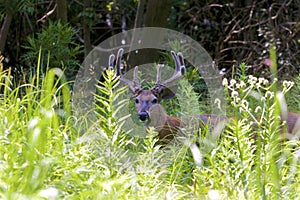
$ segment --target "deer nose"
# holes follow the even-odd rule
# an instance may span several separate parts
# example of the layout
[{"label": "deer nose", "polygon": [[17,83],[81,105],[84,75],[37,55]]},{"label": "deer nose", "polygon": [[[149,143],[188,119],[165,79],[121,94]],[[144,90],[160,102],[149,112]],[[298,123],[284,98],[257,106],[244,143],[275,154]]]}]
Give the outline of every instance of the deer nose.
[{"label": "deer nose", "polygon": [[149,116],[147,112],[140,112],[138,115],[139,120],[144,121],[148,120],[149,118]]}]

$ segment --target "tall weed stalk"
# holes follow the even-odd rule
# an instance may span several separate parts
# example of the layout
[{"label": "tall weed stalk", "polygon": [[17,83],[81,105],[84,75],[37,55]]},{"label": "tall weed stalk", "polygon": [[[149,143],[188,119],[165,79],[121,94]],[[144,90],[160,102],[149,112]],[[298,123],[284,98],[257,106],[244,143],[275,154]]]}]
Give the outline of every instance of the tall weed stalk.
[{"label": "tall weed stalk", "polygon": [[[70,107],[70,95],[67,84],[64,79],[60,78],[64,76],[58,70],[47,73],[45,78],[39,80],[39,73],[32,79],[32,83],[17,86],[12,84],[13,80],[9,70],[3,71],[3,67],[1,63],[1,71],[0,78],[3,91],[0,102],[0,113],[1,117],[0,126],[0,145],[1,153],[0,158],[1,162],[0,167],[0,178],[1,182],[0,195],[5,198],[10,199],[34,198],[42,188],[49,178],[50,169],[56,162],[56,154],[64,148],[67,142],[66,132],[68,128],[60,124],[63,117],[66,121],[71,114]],[[64,116],[59,116],[56,111],[61,104],[66,115]],[[57,101],[58,97],[61,97],[62,102]],[[62,84],[57,84],[59,79]],[[37,68],[39,71],[40,67],[38,64]]]}]

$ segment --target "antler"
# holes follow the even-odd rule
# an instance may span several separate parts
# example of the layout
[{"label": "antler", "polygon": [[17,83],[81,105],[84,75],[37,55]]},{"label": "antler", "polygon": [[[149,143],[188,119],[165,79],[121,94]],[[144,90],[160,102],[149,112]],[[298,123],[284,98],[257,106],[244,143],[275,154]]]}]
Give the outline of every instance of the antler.
[{"label": "antler", "polygon": [[[119,79],[119,80],[128,85],[129,89],[135,94],[142,90],[140,84],[140,82],[137,75],[138,73],[138,67],[136,66],[134,70],[133,79],[132,81],[127,79],[123,77],[121,70],[121,69],[123,66],[122,62],[121,61],[124,50],[123,48],[120,48],[118,51],[116,63],[116,75],[121,77]],[[113,54],[111,54],[109,58],[109,65],[108,69],[110,70],[114,69],[114,65],[115,55]]]},{"label": "antler", "polygon": [[186,68],[184,63],[184,59],[182,53],[180,52],[176,54],[174,51],[171,51],[175,64],[175,71],[172,77],[162,82],[161,81],[161,67],[164,65],[158,65],[157,68],[157,75],[156,82],[152,89],[151,90],[156,93],[160,93],[162,89],[166,88],[167,86],[171,86],[174,81],[180,78],[186,74]]}]

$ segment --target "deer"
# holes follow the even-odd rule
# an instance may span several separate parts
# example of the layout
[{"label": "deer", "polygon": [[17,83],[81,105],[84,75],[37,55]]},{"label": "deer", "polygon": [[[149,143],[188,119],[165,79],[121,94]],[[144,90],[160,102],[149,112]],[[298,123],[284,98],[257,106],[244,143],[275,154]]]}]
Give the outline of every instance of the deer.
[{"label": "deer", "polygon": [[[154,85],[151,89],[142,89],[140,82],[138,78],[138,65],[134,69],[133,76],[133,80],[129,80],[124,77],[121,71],[122,65],[121,61],[124,49],[120,48],[117,54],[116,63],[116,76],[119,76],[119,80],[128,86],[129,89],[132,93],[139,120],[144,123],[145,127],[154,126],[158,133],[158,137],[161,144],[166,144],[173,140],[177,136],[183,136],[181,129],[183,127],[188,123],[184,118],[167,115],[163,109],[160,104],[162,100],[166,100],[171,98],[175,96],[175,92],[170,89],[178,80],[185,76],[186,72],[186,68],[184,62],[184,58],[181,52],[176,53],[172,50],[171,52],[175,65],[175,70],[173,75],[169,79],[162,81],[161,78],[161,71],[162,65],[157,65],[156,81]],[[225,116],[220,116],[213,114],[200,114],[198,119],[192,122],[196,124],[203,125],[208,123],[212,125],[220,121],[225,122],[228,118]],[[109,60],[108,69],[114,69],[115,54],[110,54]]]},{"label": "deer", "polygon": [[[181,52],[176,53],[172,50],[171,52],[175,65],[175,70],[171,78],[163,81],[161,79],[161,71],[162,65],[157,65],[156,81],[154,85],[151,89],[142,89],[138,76],[138,66],[134,67],[133,80],[129,80],[124,77],[121,71],[122,65],[121,61],[124,50],[120,48],[117,54],[116,63],[116,76],[118,76],[120,81],[127,85],[132,93],[139,120],[144,123],[146,128],[147,127],[154,125],[158,133],[158,137],[161,144],[166,144],[173,140],[177,136],[182,136],[186,137],[188,136],[182,133],[181,129],[186,123],[183,118],[167,115],[160,105],[161,100],[169,99],[175,96],[175,93],[169,88],[177,81],[186,75],[186,68],[184,62],[184,58]],[[285,116],[281,114],[281,121],[286,121],[287,128],[287,132],[286,136],[288,140],[297,137],[300,139],[300,114],[289,112],[287,112]],[[210,126],[220,126],[218,130],[223,129],[228,121],[232,119],[232,117],[223,116],[219,116],[215,114],[199,114],[197,118],[201,127],[206,124]],[[202,166],[202,156],[198,148],[199,144],[185,140],[181,140],[185,144],[189,146],[192,152],[195,162],[198,166]],[[115,54],[111,54],[109,58],[108,69],[110,70],[114,69]]]}]

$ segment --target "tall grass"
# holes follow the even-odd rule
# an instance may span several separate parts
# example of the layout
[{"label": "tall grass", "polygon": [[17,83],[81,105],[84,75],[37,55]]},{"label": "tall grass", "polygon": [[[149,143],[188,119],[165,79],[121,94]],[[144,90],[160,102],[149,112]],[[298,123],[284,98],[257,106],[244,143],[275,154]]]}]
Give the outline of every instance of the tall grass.
[{"label": "tall grass", "polygon": [[[116,118],[122,106],[127,106],[128,101],[120,98],[127,88],[120,88],[112,71],[103,74],[105,81],[98,84],[95,107],[98,118],[91,132],[81,137],[77,134],[81,127],[76,127],[71,109],[69,88],[61,70],[53,69],[44,75],[36,74],[28,84],[15,86],[10,70],[4,70],[0,65],[0,88],[1,92],[0,111],[0,199],[299,199],[299,141],[285,141],[281,139],[281,125],[276,123],[276,93],[271,89],[274,83],[263,79],[244,75],[243,81],[232,80],[224,84],[228,96],[229,112],[234,116],[213,148],[208,151],[203,151],[204,163],[202,167],[196,167],[188,147],[176,143],[163,147],[158,144],[154,129],[149,127],[145,138],[133,137],[135,129],[130,133],[123,128],[127,116]],[[283,94],[287,94],[293,85],[290,81],[282,84],[276,83]],[[178,94],[179,101],[187,99],[193,91],[188,89]],[[203,136],[210,134],[209,128],[200,130]],[[190,105],[186,105],[186,110],[192,109]],[[82,138],[92,135],[86,140]]]},{"label": "tall grass", "polygon": [[[49,172],[56,162],[57,157],[65,149],[69,139],[68,133],[68,118],[71,113],[69,102],[70,102],[70,94],[67,86],[61,71],[57,69],[53,69],[44,77],[43,81],[39,81],[39,75],[33,77],[30,83],[18,86],[13,85],[13,79],[10,70],[4,70],[1,63],[0,70],[1,88],[2,92],[0,104],[0,112],[1,118],[0,125],[1,133],[0,138],[1,143],[0,147],[1,153],[0,158],[1,162],[0,167],[0,194],[3,198],[14,199],[30,198],[45,188],[44,183],[50,180]],[[64,111],[59,117],[57,110],[61,107]],[[66,124],[61,124],[64,118]],[[57,99],[61,96],[61,102]],[[57,75],[58,80],[54,81]],[[59,80],[61,83],[58,88]]]}]

